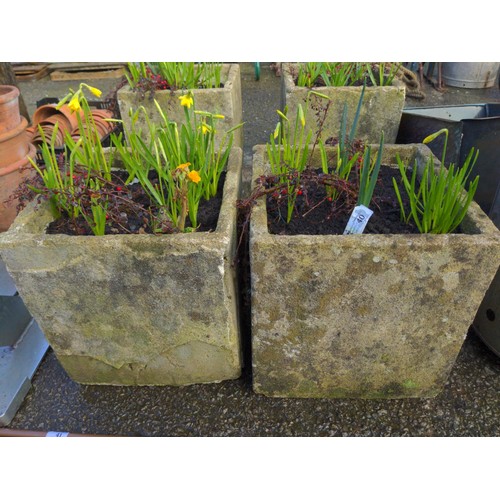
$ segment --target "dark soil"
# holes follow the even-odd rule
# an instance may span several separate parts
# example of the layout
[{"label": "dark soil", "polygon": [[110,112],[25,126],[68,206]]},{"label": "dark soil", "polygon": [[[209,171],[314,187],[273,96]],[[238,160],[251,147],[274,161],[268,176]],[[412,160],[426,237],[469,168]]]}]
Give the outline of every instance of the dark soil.
[{"label": "dark soil", "polygon": [[[109,217],[106,224],[106,234],[153,234],[151,223],[151,213],[155,214],[154,208],[150,206],[149,199],[138,183],[125,187],[122,179],[117,178],[114,190],[118,189],[119,196],[114,197],[108,213]],[[197,232],[208,232],[216,230],[222,201],[222,196],[225,179],[225,171],[220,177],[217,195],[209,200],[202,199],[199,203]],[[82,216],[72,219],[66,216],[62,217],[50,223],[47,229],[47,234],[86,235],[93,235],[90,227]],[[185,228],[192,227],[188,216]],[[163,231],[166,233],[175,231]]]},{"label": "dark soil", "polygon": [[[271,234],[281,234],[292,235],[301,234],[320,235],[333,234],[337,235],[343,233],[356,202],[355,198],[344,200],[343,204],[337,204],[328,200],[324,185],[317,180],[322,178],[320,173],[316,172],[311,178],[302,177],[302,194],[297,196],[294,213],[289,224],[286,224],[287,208],[287,200],[286,196],[267,194],[268,228]],[[374,211],[363,233],[378,234],[413,234],[420,233],[412,221],[408,224],[401,221],[399,203],[395,195],[392,179],[394,177],[399,181],[400,175],[397,169],[382,166],[379,175],[372,201],[369,208]],[[400,192],[405,206],[406,214],[409,210],[409,202],[405,191],[400,185]]]}]

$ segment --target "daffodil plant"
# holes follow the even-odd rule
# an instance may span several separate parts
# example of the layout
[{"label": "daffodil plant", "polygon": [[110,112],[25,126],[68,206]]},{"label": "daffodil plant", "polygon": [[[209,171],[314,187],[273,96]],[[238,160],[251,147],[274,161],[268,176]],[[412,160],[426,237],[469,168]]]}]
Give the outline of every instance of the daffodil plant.
[{"label": "daffodil plant", "polygon": [[139,87],[143,81],[150,81],[153,87],[159,89],[168,89],[172,90],[206,88],[219,88],[221,84],[222,63],[205,62],[201,63],[187,62],[142,62],[138,63],[128,63],[128,73],[126,76],[129,84],[132,89]]},{"label": "daffodil plant", "polygon": [[377,155],[374,161],[371,156],[371,146],[366,146],[363,155],[363,160],[359,182],[358,201],[356,206],[362,206],[369,207],[373,194],[381,166],[384,141],[384,134],[382,132]]},{"label": "daffodil plant", "polygon": [[344,62],[308,62],[300,65],[298,69],[298,73],[296,82],[297,86],[306,87],[321,86],[334,87],[358,85],[365,80],[369,80],[373,86],[386,86],[391,85],[401,65],[398,63],[380,63]]},{"label": "daffodil plant", "polygon": [[300,189],[300,180],[302,173],[306,167],[309,151],[309,147],[312,143],[312,131],[306,132],[306,122],[303,107],[299,104],[294,122],[292,124],[287,116],[288,110],[286,106],[283,111],[277,110],[280,119],[266,146],[272,174],[277,176],[278,183],[284,185],[282,194],[286,196],[287,200],[287,224],[291,220],[298,192]]},{"label": "daffodil plant", "polygon": [[[44,167],[39,167],[35,161],[30,158],[30,162],[37,172],[49,196],[50,203],[55,216],[59,216],[64,213],[74,219],[81,215],[88,223],[95,235],[103,235],[105,231],[105,223],[109,198],[104,188],[107,183],[111,182],[111,167],[114,156],[105,154],[100,139],[84,90],[89,91],[97,97],[101,97],[101,91],[82,82],[76,92],[71,91],[56,105],[57,109],[67,102],[70,109],[77,114],[80,138],[75,141],[67,131],[65,137],[65,153],[57,152],[54,145],[58,125],[56,124],[51,141],[47,140],[40,126],[42,138],[41,152],[44,163]],[[86,210],[84,200],[90,200],[90,211]]]},{"label": "daffodil plant", "polygon": [[[237,125],[224,134],[219,146],[215,147],[216,122],[225,118],[221,115],[194,110],[194,97],[189,92],[179,97],[179,105],[185,109],[186,123],[180,124],[170,121],[157,102],[155,102],[162,121],[158,124],[151,121],[145,108],[141,106],[136,110],[130,110],[131,122],[131,131],[127,136],[129,147],[125,146],[119,137],[112,137],[112,141],[129,175],[127,184],[137,179],[152,202],[158,208],[157,231],[166,225],[171,225],[180,231],[196,231],[198,207],[202,198],[209,199],[216,195],[221,174],[226,165],[233,141],[234,131],[243,124]],[[148,139],[144,139],[137,122],[142,113],[149,131]],[[186,228],[186,222],[188,216],[192,226]],[[156,174],[154,181],[150,177],[151,171]]]},{"label": "daffodil plant", "polygon": [[[329,164],[324,143],[320,140],[319,146],[321,157],[322,170],[324,174],[332,174],[341,181],[347,181],[350,177],[352,169],[361,161],[359,151],[353,151],[353,144],[358,124],[365,91],[365,85],[363,85],[353,122],[349,133],[347,133],[347,116],[348,112],[347,103],[344,104],[340,125],[340,131],[338,141],[336,147],[335,164],[332,169]],[[327,187],[328,198],[332,201],[336,201],[340,196],[340,192],[334,184]]]},{"label": "daffodil plant", "polygon": [[393,179],[394,188],[400,204],[402,220],[408,222],[412,218],[421,233],[445,234],[453,232],[460,224],[465,216],[476,191],[479,180],[479,175],[466,187],[479,152],[472,147],[461,167],[457,167],[452,163],[445,167],[445,159],[448,135],[448,129],[442,129],[422,140],[424,144],[429,143],[441,134],[445,134],[445,141],[441,161],[439,167],[435,167],[432,154],[423,169],[420,182],[417,182],[417,168],[416,163],[410,179],[407,172],[408,168],[398,156],[397,160],[402,179],[403,185],[408,195],[410,203],[410,210],[408,215],[405,211],[401,195],[396,180]]}]

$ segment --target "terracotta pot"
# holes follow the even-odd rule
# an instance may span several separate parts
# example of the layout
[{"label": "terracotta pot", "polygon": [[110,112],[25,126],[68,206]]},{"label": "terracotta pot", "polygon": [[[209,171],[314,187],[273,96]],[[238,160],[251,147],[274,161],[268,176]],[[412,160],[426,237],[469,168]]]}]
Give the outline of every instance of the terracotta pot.
[{"label": "terracotta pot", "polygon": [[36,109],[33,115],[32,120],[34,126],[36,127],[38,123],[52,116],[57,113],[56,106],[55,104],[47,104],[41,106]]},{"label": "terracotta pot", "polygon": [[58,127],[62,132],[66,131],[70,132],[73,128],[71,122],[67,119],[65,115],[61,114],[57,114],[50,116],[39,123],[39,125],[51,125],[52,127],[57,123],[59,124]]},{"label": "terracotta pot", "polygon": [[94,117],[94,119],[99,135],[101,138],[105,136],[109,133],[110,129],[109,127],[109,123],[98,117]]},{"label": "terracotta pot", "polygon": [[34,126],[30,126],[26,128],[26,135],[28,139],[29,142],[32,142],[32,139],[35,133],[35,128]]},{"label": "terracotta pot", "polygon": [[[52,139],[54,132],[54,126],[49,123],[39,124],[39,125],[41,128],[45,137],[45,139],[49,144]],[[32,143],[37,146],[41,146],[44,140],[40,132],[37,128],[31,140]],[[54,143],[55,147],[60,147],[64,146],[64,132],[59,128]]]},{"label": "terracotta pot", "polygon": [[[104,122],[98,118],[95,118],[95,128],[99,137],[101,138],[108,134],[109,130],[106,122]],[[72,136],[80,136],[80,130],[77,128],[72,131]],[[86,129],[86,127],[83,128]]]},{"label": "terracotta pot", "polygon": [[33,125],[37,126],[37,124],[45,121],[51,117],[57,116],[63,121],[67,123],[67,129],[72,130],[78,126],[78,115],[83,116],[83,111],[74,112],[70,109],[68,105],[64,105],[57,109],[56,108],[56,104],[49,104],[38,107],[33,116]]},{"label": "terracotta pot", "polygon": [[61,106],[60,110],[59,110],[66,118],[69,121],[70,125],[69,130],[73,130],[74,128],[78,126],[78,117],[79,115],[82,119],[84,115],[83,110],[80,109],[78,112],[75,112],[70,109],[68,105],[64,104],[66,105]]},{"label": "terracotta pot", "polygon": [[21,183],[27,181],[35,175],[34,169],[30,168],[30,163],[27,156],[35,159],[36,151],[34,145],[29,145],[28,153],[21,159],[5,167],[0,167],[0,232],[6,231],[10,226],[14,220],[17,214],[17,201],[10,199]]},{"label": "terracotta pot", "polygon": [[107,118],[111,118],[113,117],[113,113],[111,110],[105,109],[99,109],[95,110],[92,110],[92,114],[95,118],[96,116],[103,119]]},{"label": "terracotta pot", "polygon": [[26,133],[27,121],[23,116],[17,127],[2,134],[0,134],[0,167],[5,167],[25,157],[28,152],[29,141]]},{"label": "terracotta pot", "polygon": [[19,98],[20,92],[17,87],[8,85],[0,85],[0,136],[6,132],[15,128],[21,123],[21,118],[19,108]]}]

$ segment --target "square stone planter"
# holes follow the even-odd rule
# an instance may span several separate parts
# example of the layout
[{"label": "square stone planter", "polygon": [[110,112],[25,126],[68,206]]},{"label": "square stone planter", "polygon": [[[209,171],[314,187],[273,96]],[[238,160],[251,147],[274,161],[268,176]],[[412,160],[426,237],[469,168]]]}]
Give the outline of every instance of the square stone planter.
[{"label": "square stone planter", "polygon": [[[265,201],[263,196],[252,212],[250,235],[253,385],[255,392],[277,397],[342,398],[381,398],[434,397],[442,390],[483,297],[497,270],[500,257],[500,233],[476,203],[472,204],[461,226],[463,234],[437,235],[298,235],[290,236],[269,234]],[[384,148],[383,165],[394,165],[397,152],[405,162],[422,166],[431,151],[424,145],[391,145]],[[265,147],[254,147],[253,178],[269,173]],[[319,158],[315,158],[312,166],[319,166]]]},{"label": "square stone planter", "polygon": [[[236,64],[223,64],[221,79],[223,84],[223,88],[203,89],[193,89],[195,109],[224,115],[225,119],[217,121],[217,134],[215,142],[217,146],[224,133],[242,122],[242,106],[240,66]],[[149,91],[142,100],[139,95],[131,90],[131,86],[127,85],[117,91],[117,99],[126,138],[131,129],[131,121],[129,115],[129,109],[137,110],[139,106],[144,106],[148,111],[148,115],[153,122],[160,123],[160,117],[155,104],[153,100],[149,99]],[[187,91],[180,91],[161,90],[155,92],[154,97],[158,102],[164,112],[170,120],[179,123],[185,123],[185,109],[180,105],[179,96],[184,95]],[[235,131],[233,146],[242,147],[242,127]],[[140,117],[138,123],[146,132],[147,128],[144,118]]]},{"label": "square stone planter", "polygon": [[[358,124],[356,137],[367,143],[379,144],[381,132],[384,130],[385,144],[395,143],[405,101],[405,84],[395,78],[391,86],[375,87],[366,87]],[[282,93],[281,98],[281,108],[288,106],[288,116],[294,120],[297,112],[298,104],[302,104],[306,115],[306,131],[312,130],[315,135],[319,129],[317,108],[325,106],[328,101],[321,97],[311,96],[307,105],[307,100],[310,89],[305,87],[298,87],[294,82],[294,75],[298,74],[298,64],[287,63],[283,64],[281,80]],[[346,86],[344,87],[319,87],[311,89],[330,97],[330,105],[322,129],[321,138],[325,140],[331,137],[337,138],[340,133],[340,124],[345,102],[348,106],[347,127],[348,132],[353,122],[361,93],[362,87]],[[324,113],[320,112],[318,116],[322,119]]]},{"label": "square stone planter", "polygon": [[74,236],[46,234],[45,229],[52,219],[46,203],[35,211],[32,204],[19,214],[9,231],[0,235],[0,252],[23,300],[42,330],[62,365],[73,380],[85,384],[138,385],[181,385],[215,382],[239,377],[241,372],[241,346],[239,328],[237,290],[233,260],[236,250],[237,212],[235,203],[239,196],[242,161],[241,148],[233,148],[228,163],[222,205],[216,231],[208,232],[157,235],[143,234],[98,236]]}]

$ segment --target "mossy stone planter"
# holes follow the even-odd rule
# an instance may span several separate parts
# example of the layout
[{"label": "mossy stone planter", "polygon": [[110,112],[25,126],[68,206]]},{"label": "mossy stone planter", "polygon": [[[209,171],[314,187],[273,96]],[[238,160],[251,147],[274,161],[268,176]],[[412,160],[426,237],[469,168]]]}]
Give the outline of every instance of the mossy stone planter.
[{"label": "mossy stone planter", "polygon": [[[367,143],[379,143],[382,130],[386,144],[395,143],[405,101],[405,84],[399,80],[395,79],[391,86],[375,87],[366,87],[357,130],[356,137]],[[297,86],[294,82],[294,75],[298,74],[298,64],[283,64],[281,80],[282,88],[281,103],[282,109],[288,105],[288,115],[294,121],[299,103],[301,103],[306,113],[306,131],[312,130],[315,135],[319,129],[317,108],[325,106],[328,100],[312,95],[307,105],[309,88]],[[331,137],[337,138],[340,134],[340,124],[345,102],[348,106],[347,125],[347,131],[351,128],[363,87],[345,87],[320,87],[312,89],[329,97],[331,102],[322,127],[321,139],[325,140]],[[319,118],[323,119],[323,113],[319,112]]]},{"label": "mossy stone planter", "polygon": [[[217,134],[215,142],[217,146],[225,132],[242,122],[242,106],[240,66],[236,64],[224,64],[222,69],[221,78],[224,87],[208,89],[193,89],[195,109],[224,115],[225,119],[217,121]],[[143,99],[137,93],[132,91],[128,84],[117,91],[117,99],[126,138],[131,129],[131,120],[129,114],[129,109],[137,110],[141,106],[145,107],[151,120],[155,123],[160,123],[161,119],[154,102],[150,97],[149,91]],[[179,123],[185,123],[185,115],[184,108],[180,105],[179,96],[184,95],[187,91],[180,91],[161,90],[154,93],[154,97],[169,120]],[[234,146],[242,147],[242,127],[234,132]],[[145,132],[148,128],[142,115],[138,120],[138,124]]]},{"label": "mossy stone planter", "polygon": [[35,211],[32,205],[21,212],[9,230],[0,236],[0,252],[23,300],[41,328],[63,367],[74,381],[86,384],[139,385],[182,385],[213,382],[240,377],[241,362],[237,291],[233,261],[236,249],[236,201],[239,196],[242,160],[241,148],[233,148],[228,163],[222,206],[216,231],[209,233],[205,232],[155,236],[146,234],[97,236],[71,236],[46,234],[45,229],[52,219],[46,204]]},{"label": "mossy stone planter", "polygon": [[[461,226],[464,234],[428,235],[273,235],[268,232],[265,199],[261,198],[252,213],[250,235],[253,388],[256,392],[275,397],[344,398],[383,398],[434,397],[442,390],[483,297],[497,270],[500,257],[500,233],[477,204],[473,203]],[[412,165],[415,159],[420,167],[432,152],[424,145],[385,146],[383,165],[394,165],[396,153]],[[265,147],[254,147],[253,178],[269,173]],[[319,158],[315,158],[312,166],[319,166]]]}]

